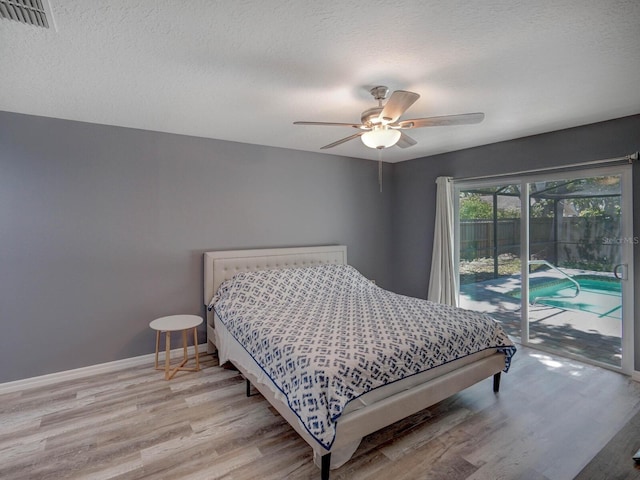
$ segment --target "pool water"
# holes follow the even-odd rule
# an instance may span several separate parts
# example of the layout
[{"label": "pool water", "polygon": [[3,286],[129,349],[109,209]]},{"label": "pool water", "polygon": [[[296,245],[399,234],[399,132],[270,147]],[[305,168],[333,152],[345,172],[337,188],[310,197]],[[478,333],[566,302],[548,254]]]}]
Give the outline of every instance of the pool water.
[{"label": "pool water", "polygon": [[[529,295],[530,303],[534,303],[569,310],[574,310],[588,312],[603,317],[621,319],[622,308],[621,285],[617,279],[587,275],[583,276],[578,275],[573,277],[580,285],[580,292],[575,298],[576,286],[569,280],[559,280],[555,279],[535,284],[530,287]],[[520,299],[520,290],[509,292],[513,296]]]}]

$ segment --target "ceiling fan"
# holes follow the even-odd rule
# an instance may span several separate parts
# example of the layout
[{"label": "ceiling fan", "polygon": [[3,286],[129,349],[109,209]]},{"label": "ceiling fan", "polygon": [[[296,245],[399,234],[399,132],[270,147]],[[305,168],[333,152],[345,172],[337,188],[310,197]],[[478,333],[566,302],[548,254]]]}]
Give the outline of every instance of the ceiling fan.
[{"label": "ceiling fan", "polygon": [[343,126],[358,129],[359,132],[324,146],[320,149],[328,149],[359,137],[367,147],[378,149],[388,148],[394,145],[405,148],[415,145],[418,142],[402,131],[415,128],[438,126],[464,125],[480,123],[484,118],[484,113],[472,113],[403,120],[399,119],[409,107],[419,99],[420,95],[416,93],[402,90],[397,90],[392,93],[384,106],[383,102],[387,97],[389,90],[387,86],[378,86],[371,88],[370,92],[379,105],[361,112],[361,124],[323,122],[295,121],[295,125]]}]

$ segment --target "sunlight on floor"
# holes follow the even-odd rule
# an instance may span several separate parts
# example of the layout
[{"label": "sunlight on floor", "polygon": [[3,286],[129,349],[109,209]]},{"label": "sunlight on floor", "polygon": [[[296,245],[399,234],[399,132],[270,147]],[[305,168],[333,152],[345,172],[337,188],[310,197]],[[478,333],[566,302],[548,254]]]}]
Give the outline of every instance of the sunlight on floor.
[{"label": "sunlight on floor", "polygon": [[570,369],[567,373],[573,376],[577,377],[583,375],[584,371],[587,366],[575,362],[571,362],[564,360],[561,362],[552,358],[551,356],[541,353],[534,353],[529,356],[539,361],[542,364],[547,367],[547,370]]}]

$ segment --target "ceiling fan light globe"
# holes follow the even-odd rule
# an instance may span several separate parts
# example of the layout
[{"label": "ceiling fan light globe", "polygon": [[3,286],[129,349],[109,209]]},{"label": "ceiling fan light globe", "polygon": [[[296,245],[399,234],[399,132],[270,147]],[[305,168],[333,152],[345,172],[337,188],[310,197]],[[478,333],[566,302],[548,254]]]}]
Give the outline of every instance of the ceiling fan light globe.
[{"label": "ceiling fan light globe", "polygon": [[396,144],[399,140],[401,136],[401,132],[397,130],[389,128],[385,126],[375,126],[372,130],[365,133],[360,137],[362,141],[367,147],[377,149],[388,148]]}]

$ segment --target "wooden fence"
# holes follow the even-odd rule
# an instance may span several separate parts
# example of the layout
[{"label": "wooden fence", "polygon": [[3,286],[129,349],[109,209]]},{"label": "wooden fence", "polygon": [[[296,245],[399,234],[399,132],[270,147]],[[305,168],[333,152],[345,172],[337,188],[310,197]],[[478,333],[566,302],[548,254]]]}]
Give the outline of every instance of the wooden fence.
[{"label": "wooden fence", "polygon": [[[554,227],[554,218],[532,218],[529,223],[530,241],[530,252],[533,258],[546,259],[557,265],[574,262],[605,259],[611,261],[616,257],[618,246],[607,240],[618,238],[620,234],[620,218],[598,217],[562,217]],[[498,219],[495,228],[493,220],[460,220],[460,259],[471,260],[481,258],[493,258],[495,254],[512,254],[520,257],[520,218]]]}]

